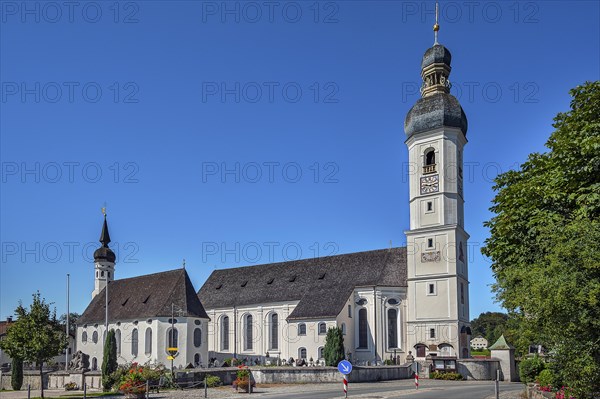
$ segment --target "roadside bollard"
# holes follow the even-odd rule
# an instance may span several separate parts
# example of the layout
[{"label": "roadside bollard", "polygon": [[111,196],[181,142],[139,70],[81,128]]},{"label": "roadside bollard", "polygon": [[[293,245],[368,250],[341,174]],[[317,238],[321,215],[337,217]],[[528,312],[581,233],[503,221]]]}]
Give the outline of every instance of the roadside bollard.
[{"label": "roadside bollard", "polygon": [[147,380],[146,383],[146,396],[145,394],[146,399],[149,399],[149,380]]},{"label": "roadside bollard", "polygon": [[27,394],[27,398],[30,399],[31,397],[31,388],[30,384],[28,384],[28,388],[27,389],[28,393]]},{"label": "roadside bollard", "polygon": [[84,382],[83,387],[83,399],[87,399],[87,383]]},{"label": "roadside bollard", "polygon": [[500,370],[498,370],[496,371],[495,388],[495,398],[498,399],[499,399],[499,386]]},{"label": "roadside bollard", "polygon": [[205,373],[204,384],[204,398],[207,398],[207,373]]}]

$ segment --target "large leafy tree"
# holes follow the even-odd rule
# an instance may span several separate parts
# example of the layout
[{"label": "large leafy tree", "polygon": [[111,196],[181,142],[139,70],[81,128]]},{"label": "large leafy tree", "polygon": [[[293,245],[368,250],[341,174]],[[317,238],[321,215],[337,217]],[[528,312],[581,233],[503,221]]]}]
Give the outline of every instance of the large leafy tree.
[{"label": "large leafy tree", "polygon": [[496,340],[507,330],[508,314],[497,312],[486,312],[479,315],[479,316],[471,321],[471,325],[473,336],[477,336],[480,335],[487,339],[489,345],[495,344]]},{"label": "large leafy tree", "polygon": [[557,114],[553,125],[555,129],[546,144],[549,150],[545,153],[533,153],[519,169],[499,175],[494,188],[497,192],[491,210],[495,215],[485,224],[490,230],[491,235],[486,241],[483,253],[491,258],[496,281],[493,287],[499,300],[519,321],[523,335],[542,343],[553,353],[563,383],[575,389],[578,398],[590,397],[600,390],[600,116],[600,81],[586,83],[572,90],[571,111]]},{"label": "large leafy tree", "polygon": [[[69,315],[69,331],[72,336],[76,335],[76,327],[80,314],[74,312],[70,312]],[[59,322],[62,326],[66,326],[67,317],[66,313],[62,314],[59,318]]]},{"label": "large leafy tree", "polygon": [[323,351],[323,355],[327,366],[337,366],[338,363],[345,358],[343,333],[341,328],[335,327],[328,329],[325,341],[325,345]]},{"label": "large leafy tree", "polygon": [[[21,302],[15,312],[18,320],[8,328],[6,338],[0,342],[0,347],[12,358],[19,358],[26,362],[35,363],[39,369],[41,382],[43,379],[43,364],[61,353],[67,346],[66,336],[57,319],[55,310],[51,312],[50,307],[37,291],[33,296],[33,301],[28,311]],[[44,397],[43,383],[41,385],[41,397]]]}]

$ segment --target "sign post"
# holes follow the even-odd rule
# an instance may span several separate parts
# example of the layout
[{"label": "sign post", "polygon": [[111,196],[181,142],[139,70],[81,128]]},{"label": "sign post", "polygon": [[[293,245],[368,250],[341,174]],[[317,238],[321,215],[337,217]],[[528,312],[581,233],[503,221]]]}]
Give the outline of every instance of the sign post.
[{"label": "sign post", "polygon": [[[169,354],[170,355],[166,358],[171,361],[171,373],[173,378],[174,376],[174,360],[175,358],[178,354],[178,348],[176,347],[170,347],[166,349]],[[172,329],[171,332],[173,331]]]},{"label": "sign post", "polygon": [[352,369],[352,365],[349,361],[345,360],[343,360],[338,363],[338,370],[343,376],[343,383],[344,397],[347,398],[348,386],[348,380],[347,375],[351,373]]},{"label": "sign post", "polygon": [[418,377],[419,369],[419,365],[421,365],[417,362],[414,362],[411,367],[414,373],[415,385],[415,387],[418,391],[419,383],[419,375]]}]

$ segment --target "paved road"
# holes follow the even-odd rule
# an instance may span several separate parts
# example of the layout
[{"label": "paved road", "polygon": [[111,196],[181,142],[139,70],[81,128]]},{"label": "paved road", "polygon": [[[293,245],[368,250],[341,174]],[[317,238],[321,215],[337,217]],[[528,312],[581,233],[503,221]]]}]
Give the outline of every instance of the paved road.
[{"label": "paved road", "polygon": [[[402,380],[373,383],[350,383],[348,398],[365,399],[383,399],[402,398],[429,399],[494,399],[494,385],[492,381],[438,381],[421,379],[418,392],[414,387],[413,380]],[[284,385],[264,386],[257,388],[255,392],[250,398],[283,399],[325,399],[344,398],[341,380],[340,383]],[[190,399],[203,398],[204,391],[200,388],[181,391],[162,391],[158,394],[152,393],[149,399]],[[520,394],[524,389],[524,385],[516,383],[500,383],[501,399],[520,399]],[[237,393],[229,387],[221,387],[208,390],[208,398],[213,399],[236,398],[245,398],[247,394]],[[27,397],[27,391],[5,391],[0,393],[0,399],[23,399]],[[45,396],[54,398],[68,394],[78,394],[73,392],[68,393],[63,390],[47,390]],[[32,391],[32,396],[39,396],[39,391]],[[115,399],[123,399],[123,396],[116,396]],[[108,399],[111,397],[105,397],[101,399]]]},{"label": "paved road", "polygon": [[[492,381],[478,382],[458,382],[421,380],[420,390],[415,390],[414,385],[408,381],[399,381],[372,383],[351,384],[349,391],[349,398],[374,399],[403,398],[428,399],[494,399],[494,386]],[[270,392],[266,390],[258,389],[260,396],[276,399],[299,399],[303,398],[318,399],[343,398],[342,384],[323,384],[317,388],[309,388],[304,392],[292,393]],[[524,389],[522,384],[501,383],[500,389],[502,398],[519,398]]]}]

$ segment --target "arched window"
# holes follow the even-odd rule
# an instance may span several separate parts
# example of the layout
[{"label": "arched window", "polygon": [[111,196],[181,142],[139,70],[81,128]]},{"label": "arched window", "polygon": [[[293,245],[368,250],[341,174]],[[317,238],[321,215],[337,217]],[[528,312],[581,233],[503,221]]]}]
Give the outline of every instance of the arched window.
[{"label": "arched window", "polygon": [[81,336],[82,343],[86,344],[88,339],[87,332],[85,331],[82,332],[82,338]]},{"label": "arched window", "polygon": [[423,344],[418,344],[416,345],[415,346],[416,352],[416,356],[419,357],[425,357],[426,355],[426,346]]},{"label": "arched window", "polygon": [[428,149],[425,154],[425,165],[429,166],[430,165],[435,165],[435,150],[433,149]]},{"label": "arched window", "polygon": [[346,325],[347,324],[343,323],[341,325],[341,330],[343,335],[346,335]]},{"label": "arched window", "polygon": [[152,354],[152,331],[151,327],[148,327],[145,332],[145,354],[148,355],[148,356]]},{"label": "arched window", "polygon": [[96,331],[94,331],[92,335],[92,341],[94,344],[98,342],[98,332]]},{"label": "arched window", "polygon": [[195,348],[196,347],[200,347],[202,343],[202,332],[200,328],[196,328],[194,331],[193,339]]},{"label": "arched window", "polygon": [[298,354],[298,358],[301,359],[306,359],[307,357],[307,352],[306,348],[299,348]]},{"label": "arched window", "polygon": [[299,336],[303,336],[306,335],[306,325],[304,323],[300,323],[298,326],[298,334]]},{"label": "arched window", "polygon": [[117,355],[121,355],[121,332],[118,328],[115,332],[116,347],[116,351]]},{"label": "arched window", "polygon": [[97,359],[98,358],[94,357],[92,359],[92,370],[97,370]]},{"label": "arched window", "polygon": [[252,350],[253,348],[253,318],[250,314],[245,317],[245,349],[248,350]]},{"label": "arched window", "polygon": [[229,317],[227,316],[223,316],[221,322],[221,344],[222,350],[229,350]]},{"label": "arched window", "polygon": [[139,343],[138,336],[138,331],[137,329],[133,329],[131,336],[131,352],[132,356],[136,357],[138,354],[138,341]]},{"label": "arched window", "polygon": [[318,359],[323,359],[324,357],[324,352],[323,354],[324,349],[323,347],[319,347],[318,350]]},{"label": "arched window", "polygon": [[461,281],[460,287],[461,295],[461,304],[464,304],[465,302],[464,289],[464,285]]},{"label": "arched window", "polygon": [[393,309],[388,309],[387,315],[388,317],[388,348],[398,348],[398,314],[397,310],[392,308]]},{"label": "arched window", "polygon": [[272,313],[270,317],[270,349],[277,350],[278,348],[278,316],[276,313]]},{"label": "arched window", "polygon": [[178,330],[175,328],[170,328],[167,330],[166,337],[167,347],[170,348],[178,347]]},{"label": "arched window", "polygon": [[440,351],[440,356],[450,357],[455,356],[455,352],[453,346],[449,344],[445,343],[443,343],[438,346],[439,353]]},{"label": "arched window", "polygon": [[196,366],[196,367],[200,365],[201,359],[200,353],[199,355],[197,352],[194,356],[194,366]]},{"label": "arched window", "polygon": [[320,322],[318,326],[318,334],[321,335],[325,335],[327,332],[327,327],[325,323],[324,322]]},{"label": "arched window", "polygon": [[358,311],[359,336],[359,343],[358,347],[362,349],[368,348],[368,331],[367,310],[363,308]]},{"label": "arched window", "polygon": [[101,277],[104,277],[104,271],[101,271]]}]

